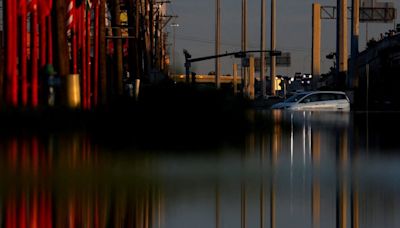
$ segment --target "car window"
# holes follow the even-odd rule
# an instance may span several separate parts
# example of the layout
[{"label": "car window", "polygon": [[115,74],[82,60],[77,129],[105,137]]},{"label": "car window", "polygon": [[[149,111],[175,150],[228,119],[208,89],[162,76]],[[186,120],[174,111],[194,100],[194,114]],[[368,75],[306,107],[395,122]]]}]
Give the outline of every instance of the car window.
[{"label": "car window", "polygon": [[343,94],[336,94],[336,99],[339,100],[347,100],[346,96]]},{"label": "car window", "polygon": [[304,98],[301,102],[302,103],[317,102],[319,101],[319,94],[314,94],[310,95]]},{"label": "car window", "polygon": [[290,103],[296,102],[300,100],[302,98],[308,94],[296,94],[298,95],[294,95],[286,100],[285,102]]},{"label": "car window", "polygon": [[336,98],[335,94],[327,93],[323,93],[321,94],[320,95],[320,100],[322,101],[326,101],[335,100]]}]

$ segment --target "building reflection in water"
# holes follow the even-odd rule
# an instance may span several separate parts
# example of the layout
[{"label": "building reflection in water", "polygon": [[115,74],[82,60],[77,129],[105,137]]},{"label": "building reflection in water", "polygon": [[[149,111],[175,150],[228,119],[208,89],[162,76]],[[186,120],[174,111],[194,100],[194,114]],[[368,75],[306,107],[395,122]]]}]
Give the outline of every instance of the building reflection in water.
[{"label": "building reflection in water", "polygon": [[88,133],[35,135],[27,134],[5,137],[0,140],[0,225],[7,228],[32,227],[136,227],[140,228],[167,227],[227,227],[232,228],[263,227],[337,227],[344,228],[373,227],[399,227],[400,221],[396,216],[400,210],[398,189],[400,184],[396,179],[400,173],[399,166],[400,159],[392,152],[399,150],[400,146],[388,143],[380,134],[389,137],[382,127],[361,116],[352,113],[278,112],[250,113],[254,122],[263,121],[263,127],[256,128],[247,135],[242,146],[228,146],[199,152],[179,153],[150,152],[142,149],[130,149],[118,151],[96,144]]},{"label": "building reflection in water", "polygon": [[[161,192],[155,184],[146,183],[145,185],[134,183],[119,184],[114,188],[108,176],[105,181],[95,174],[99,170],[102,174],[111,170],[102,170],[106,166],[110,166],[104,158],[99,158],[97,148],[91,144],[90,139],[87,135],[78,134],[70,136],[50,136],[43,138],[36,136],[20,136],[1,140],[1,159],[2,175],[1,173],[0,223],[2,227],[11,228],[35,227],[39,228],[62,227],[161,227]],[[126,181],[123,177],[119,180]]]}]

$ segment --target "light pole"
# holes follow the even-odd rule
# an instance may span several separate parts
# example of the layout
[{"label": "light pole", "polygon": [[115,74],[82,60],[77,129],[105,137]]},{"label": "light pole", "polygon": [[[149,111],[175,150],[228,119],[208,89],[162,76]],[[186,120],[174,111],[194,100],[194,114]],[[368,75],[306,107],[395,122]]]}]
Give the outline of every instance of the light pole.
[{"label": "light pole", "polygon": [[173,23],[169,26],[173,27],[173,45],[172,50],[173,66],[173,75],[176,75],[176,70],[177,72],[176,65],[176,58],[175,54],[176,38],[176,28],[179,27],[179,24],[175,23]]}]

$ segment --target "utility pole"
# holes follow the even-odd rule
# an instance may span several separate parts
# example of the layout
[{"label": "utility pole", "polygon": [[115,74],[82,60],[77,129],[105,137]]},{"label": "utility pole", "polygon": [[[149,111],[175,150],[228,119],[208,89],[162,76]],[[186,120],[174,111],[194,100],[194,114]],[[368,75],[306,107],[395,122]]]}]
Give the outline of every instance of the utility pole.
[{"label": "utility pole", "polygon": [[247,0],[242,0],[242,52],[245,52],[247,48]]},{"label": "utility pole", "polygon": [[173,71],[174,77],[177,73],[176,62],[176,56],[175,52],[176,44],[176,28],[179,27],[179,24],[175,23],[173,23],[169,26],[173,27],[173,45],[172,50],[173,66]]},{"label": "utility pole", "polygon": [[[275,51],[276,47],[276,0],[271,0],[271,51]],[[276,73],[276,57],[271,55],[270,60],[271,61],[270,68],[271,90],[271,94],[272,96],[276,95],[275,81]]]},{"label": "utility pole", "polygon": [[[266,38],[265,40],[266,28],[265,24],[266,18],[266,0],[261,0],[261,27],[260,31],[261,35],[260,40],[260,50],[265,50],[266,48]],[[266,53],[262,52],[260,54],[260,76],[262,84],[262,88],[261,90],[263,99],[264,98],[266,98],[266,86],[265,67],[265,54]]]},{"label": "utility pole", "polygon": [[[216,17],[215,36],[215,55],[218,56],[220,52],[220,28],[221,24],[220,11],[220,0],[215,0],[216,2]],[[215,58],[215,77],[216,85],[217,89],[220,89],[220,60],[217,56],[217,58]]]},{"label": "utility pole", "polygon": [[315,89],[317,88],[317,83],[320,76],[321,70],[321,64],[320,66],[321,60],[321,5],[315,2],[312,6],[313,10],[312,29],[313,36],[312,37],[312,72],[312,88]]},{"label": "utility pole", "polygon": [[347,60],[348,62],[347,35],[347,0],[337,0],[337,10],[338,8],[337,17],[337,49],[336,53],[337,71],[337,77],[336,79],[337,85],[340,89],[344,89],[348,69],[348,65]]},{"label": "utility pole", "polygon": [[352,28],[351,33],[352,31],[351,38],[351,57],[350,76],[348,82],[349,87],[354,87],[358,85],[358,75],[357,71],[356,66],[357,61],[356,61],[359,51],[359,34],[360,36],[359,26],[360,20],[359,22],[360,8],[360,0],[352,0]]}]

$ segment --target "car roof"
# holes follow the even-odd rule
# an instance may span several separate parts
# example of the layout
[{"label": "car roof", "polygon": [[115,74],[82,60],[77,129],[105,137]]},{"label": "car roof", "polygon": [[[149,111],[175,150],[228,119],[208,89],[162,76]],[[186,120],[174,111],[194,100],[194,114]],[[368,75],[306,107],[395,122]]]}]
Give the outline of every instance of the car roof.
[{"label": "car roof", "polygon": [[294,94],[297,95],[303,95],[314,94],[327,93],[340,94],[347,95],[344,92],[340,91],[308,91],[306,92],[302,92]]}]

